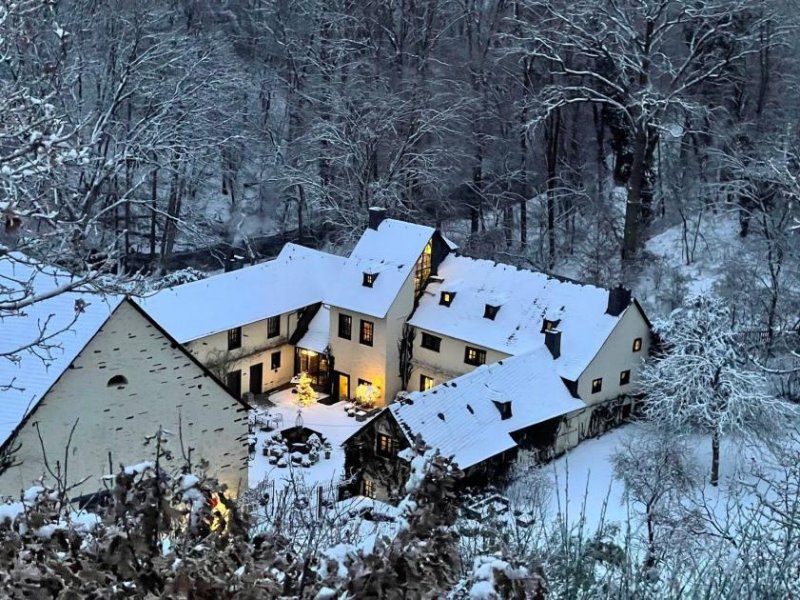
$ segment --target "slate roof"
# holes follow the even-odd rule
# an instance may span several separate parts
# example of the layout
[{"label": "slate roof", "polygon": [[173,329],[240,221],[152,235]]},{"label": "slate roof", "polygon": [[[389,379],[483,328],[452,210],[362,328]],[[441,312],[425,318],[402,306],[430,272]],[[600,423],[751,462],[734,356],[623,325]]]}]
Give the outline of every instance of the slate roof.
[{"label": "slate roof", "polygon": [[[554,363],[558,373],[567,379],[576,380],[599,350],[621,317],[606,314],[609,290],[590,285],[567,281],[509,265],[451,254],[439,265],[437,278],[429,283],[410,321],[411,325],[433,333],[451,337],[482,347],[514,355],[544,347],[543,319],[559,322],[557,327],[562,333],[560,358]],[[439,305],[441,291],[456,292],[450,306]],[[500,307],[494,320],[483,317],[486,304]]]},{"label": "slate roof", "polygon": [[[510,434],[548,420],[585,408],[585,402],[572,397],[561,379],[553,369],[554,360],[547,349],[541,348],[482,367],[424,392],[413,392],[405,399],[394,403],[386,408],[397,422],[410,443],[419,434],[427,445],[437,449],[445,456],[452,456],[460,468],[466,469],[516,446]],[[504,420],[496,403],[511,402],[511,417]]]},{"label": "slate roof", "polygon": [[[333,306],[383,319],[400,291],[401,287],[413,270],[419,257],[435,232],[433,228],[386,218],[376,229],[366,229],[353,251],[336,276],[335,285],[331,286],[325,297],[325,302]],[[366,272],[379,274],[371,287],[363,286],[363,275]]]},{"label": "slate roof", "polygon": [[137,301],[158,323],[183,343],[299,309],[321,301],[333,278],[337,278],[346,258],[293,244],[288,242],[275,259],[258,264],[156,292]]},{"label": "slate roof", "polygon": [[[88,291],[69,291],[49,297],[17,311],[0,311],[0,445],[4,444],[19,425],[35,407],[125,298],[119,295],[104,296]],[[0,258],[0,286],[5,301],[21,298],[29,288],[35,294],[44,296],[76,281],[72,276],[55,268],[41,265],[22,255],[14,254]],[[22,347],[39,339],[43,331],[46,336],[44,343],[15,352]]]}]

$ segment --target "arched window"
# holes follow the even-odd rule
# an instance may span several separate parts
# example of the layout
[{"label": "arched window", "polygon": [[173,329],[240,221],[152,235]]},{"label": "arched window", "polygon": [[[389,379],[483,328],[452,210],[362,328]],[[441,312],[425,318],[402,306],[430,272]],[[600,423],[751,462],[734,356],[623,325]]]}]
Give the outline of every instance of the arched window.
[{"label": "arched window", "polygon": [[109,379],[107,383],[107,387],[124,386],[128,384],[128,381],[126,377],[122,375],[115,375]]}]

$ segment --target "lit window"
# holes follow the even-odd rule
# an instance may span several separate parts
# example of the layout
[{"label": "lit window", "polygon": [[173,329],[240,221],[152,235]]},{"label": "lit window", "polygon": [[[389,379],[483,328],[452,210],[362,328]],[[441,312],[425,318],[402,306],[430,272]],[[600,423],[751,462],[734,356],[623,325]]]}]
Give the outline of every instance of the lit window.
[{"label": "lit window", "polygon": [[363,486],[364,490],[363,495],[369,498],[375,498],[375,485],[373,481],[368,479],[363,479]]},{"label": "lit window", "polygon": [[377,434],[376,447],[376,454],[384,457],[393,458],[396,456],[398,448],[397,440],[393,437],[382,433]]},{"label": "lit window", "polygon": [[465,355],[464,362],[476,366],[485,364],[486,360],[486,351],[479,349],[467,346],[465,349]]},{"label": "lit window", "polygon": [[352,316],[344,314],[339,314],[339,320],[338,337],[349,340],[351,339],[352,323]]},{"label": "lit window", "polygon": [[420,375],[420,391],[426,391],[430,389],[434,386],[434,381],[431,377],[424,375]]},{"label": "lit window", "polygon": [[642,338],[637,338],[633,340],[632,350],[633,352],[637,352],[641,351],[642,347]]},{"label": "lit window", "polygon": [[360,334],[359,339],[360,343],[365,345],[372,346],[373,344],[374,329],[374,325],[372,322],[361,320],[360,325]]},{"label": "lit window", "polygon": [[602,378],[597,378],[592,381],[591,390],[592,394],[597,393],[601,391],[602,389]]},{"label": "lit window", "polygon": [[363,272],[363,279],[362,284],[366,287],[372,287],[379,274],[375,273]]},{"label": "lit window", "polygon": [[228,330],[228,349],[230,350],[237,349],[241,347],[241,326],[233,329]]},{"label": "lit window", "polygon": [[544,319],[543,323],[542,332],[542,333],[556,329],[560,321],[556,321],[552,320]]},{"label": "lit window", "polygon": [[456,294],[455,292],[451,292],[443,291],[440,296],[440,305],[450,306]]},{"label": "lit window", "polygon": [[630,370],[625,370],[620,372],[620,385],[626,385],[630,383]]},{"label": "lit window", "polygon": [[123,387],[129,383],[126,377],[122,375],[115,375],[109,379],[107,383],[107,387],[115,387],[119,386]]},{"label": "lit window", "polygon": [[426,349],[433,351],[440,352],[441,338],[424,332],[423,331],[421,339],[421,346]]},{"label": "lit window", "polygon": [[494,305],[486,304],[485,307],[484,318],[489,319],[493,321],[498,312],[500,307]]},{"label": "lit window", "polygon": [[429,241],[415,266],[415,297],[419,297],[419,296],[427,283],[431,273],[432,257],[432,243]]},{"label": "lit window", "polygon": [[281,351],[276,351],[271,353],[271,367],[274,371],[274,369],[279,369],[281,365]]},{"label": "lit window", "polygon": [[280,317],[278,316],[271,317],[267,319],[267,338],[277,337],[280,333]]}]

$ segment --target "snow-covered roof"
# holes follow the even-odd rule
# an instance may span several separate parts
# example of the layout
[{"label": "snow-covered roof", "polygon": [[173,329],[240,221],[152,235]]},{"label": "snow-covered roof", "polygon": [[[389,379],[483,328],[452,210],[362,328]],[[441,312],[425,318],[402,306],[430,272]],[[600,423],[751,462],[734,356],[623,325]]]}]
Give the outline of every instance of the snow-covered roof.
[{"label": "snow-covered roof", "polygon": [[[400,426],[410,443],[419,434],[427,445],[438,450],[445,456],[452,456],[461,469],[468,468],[517,445],[510,434],[548,420],[584,408],[586,404],[571,396],[564,383],[553,368],[554,360],[547,349],[541,348],[487,365],[424,392],[415,392],[387,408]],[[511,417],[504,420],[496,403],[511,401]]]},{"label": "snow-covered roof", "polygon": [[[19,425],[38,403],[124,299],[123,295],[105,296],[89,292],[70,291],[57,294],[13,312],[7,311],[0,312],[0,435],[0,444],[5,443]],[[43,266],[22,255],[16,253],[0,258],[0,288],[4,288],[3,301],[19,299],[26,295],[25,288],[30,283],[32,292],[38,296],[46,296],[75,281],[69,274],[52,267]],[[40,339],[43,333],[46,338],[43,343],[15,352],[19,349]]]},{"label": "snow-covered roof", "polygon": [[[330,305],[380,318],[385,316],[434,233],[433,228],[391,219],[386,219],[379,224],[378,230],[367,228],[336,277],[336,285],[331,287],[325,301]],[[363,273],[378,274],[371,288],[363,285]]]},{"label": "snow-covered roof", "polygon": [[[576,380],[597,353],[621,317],[606,314],[609,291],[590,285],[566,281],[543,274],[492,261],[476,259],[451,254],[439,265],[438,276],[429,283],[409,324],[416,327],[512,355],[523,353],[544,346],[543,319],[559,322],[557,327],[561,332],[561,357],[555,362],[558,373],[567,379]],[[456,293],[449,307],[440,304],[440,295],[443,291]],[[483,318],[486,304],[500,307],[494,319]]]},{"label": "snow-covered roof", "polygon": [[136,301],[179,342],[184,343],[216,333],[296,310],[323,300],[324,293],[343,265],[345,258],[294,244],[288,242],[275,259],[194,282],[164,289]]},{"label": "snow-covered roof", "polygon": [[324,353],[328,348],[330,341],[330,309],[324,306],[322,306],[314,317],[313,317],[305,334],[295,345],[300,348],[314,351],[320,353]]}]

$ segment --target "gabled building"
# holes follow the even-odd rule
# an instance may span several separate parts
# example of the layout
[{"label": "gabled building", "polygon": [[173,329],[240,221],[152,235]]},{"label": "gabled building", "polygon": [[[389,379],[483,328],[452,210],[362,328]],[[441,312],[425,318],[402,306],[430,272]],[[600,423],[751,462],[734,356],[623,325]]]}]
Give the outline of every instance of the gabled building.
[{"label": "gabled building", "polygon": [[184,451],[195,460],[208,460],[210,473],[228,485],[232,492],[247,485],[248,451],[246,407],[203,365],[135,303],[123,296],[103,296],[84,289],[47,296],[70,282],[70,276],[21,256],[0,259],[0,283],[9,297],[23,297],[30,282],[33,292],[43,299],[14,313],[6,312],[0,320],[0,445],[3,453],[13,450],[11,467],[7,463],[0,473],[0,495],[16,497],[39,477],[52,484],[52,471],[66,472],[68,483],[85,482],[71,491],[72,498],[102,489],[102,475],[116,473],[120,466],[140,463],[154,455],[154,448],[143,443],[161,428],[172,433],[174,446],[182,438]]}]

